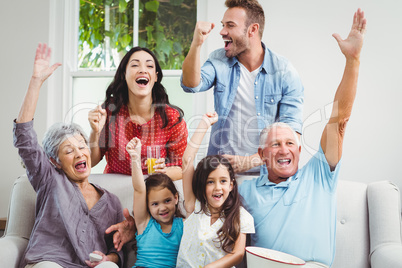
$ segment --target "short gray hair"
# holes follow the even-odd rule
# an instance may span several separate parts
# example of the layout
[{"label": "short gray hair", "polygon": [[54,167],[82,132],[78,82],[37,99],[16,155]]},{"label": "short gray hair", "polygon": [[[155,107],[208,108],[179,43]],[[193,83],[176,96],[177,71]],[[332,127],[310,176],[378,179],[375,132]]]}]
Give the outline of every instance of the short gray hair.
[{"label": "short gray hair", "polygon": [[282,122],[275,122],[262,130],[260,134],[259,144],[259,148],[264,149],[268,135],[271,130],[275,128],[287,128],[291,130],[293,134],[296,141],[298,148],[300,145],[299,138],[296,132],[291,126],[286,123]]},{"label": "short gray hair", "polygon": [[47,130],[45,134],[42,142],[44,150],[49,159],[52,158],[56,160],[56,162],[60,164],[58,154],[60,145],[68,138],[75,135],[80,134],[84,139],[87,146],[88,144],[88,138],[82,128],[77,124],[73,123],[69,124],[65,123],[56,123]]}]

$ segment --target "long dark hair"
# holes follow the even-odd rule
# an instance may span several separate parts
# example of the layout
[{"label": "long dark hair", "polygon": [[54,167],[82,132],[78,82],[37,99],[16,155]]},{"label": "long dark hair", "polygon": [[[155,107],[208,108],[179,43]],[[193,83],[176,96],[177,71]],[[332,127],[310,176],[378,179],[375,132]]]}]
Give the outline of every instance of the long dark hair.
[{"label": "long dark hair", "polygon": [[[179,200],[180,195],[178,191],[170,177],[165,174],[160,173],[156,173],[152,175],[151,175],[147,178],[145,182],[146,183],[146,187],[147,205],[148,203],[148,195],[150,191],[151,190],[157,188],[166,188],[174,195],[178,194],[177,195]],[[175,216],[177,217],[184,218],[184,216],[181,212],[178,206],[179,202],[176,205]],[[148,213],[150,213],[148,206],[147,207]]]},{"label": "long dark hair", "polygon": [[174,105],[170,104],[168,96],[164,87],[161,83],[163,76],[162,70],[156,57],[153,52],[146,48],[137,46],[128,51],[121,61],[118,67],[113,80],[106,90],[106,99],[103,105],[103,108],[108,107],[112,114],[112,115],[116,115],[119,111],[122,105],[127,105],[129,100],[128,95],[128,91],[129,91],[125,77],[127,65],[132,54],[139,51],[145,51],[154,58],[157,75],[157,79],[152,90],[152,103],[155,107],[156,112],[161,116],[163,125],[162,128],[165,128],[169,122],[165,109],[167,104],[179,112],[179,118],[177,124],[183,120],[184,112],[180,108]]},{"label": "long dark hair", "polygon": [[230,180],[233,184],[232,190],[223,204],[221,208],[221,214],[224,218],[223,225],[217,232],[218,238],[222,249],[227,253],[232,252],[236,241],[240,233],[240,206],[242,205],[241,198],[238,192],[238,188],[233,169],[229,161],[225,157],[218,155],[212,155],[204,158],[199,162],[193,176],[192,185],[192,189],[196,199],[200,202],[202,211],[207,214],[209,213],[206,194],[206,185],[207,179],[210,173],[218,168],[219,165],[226,167],[229,173]]}]

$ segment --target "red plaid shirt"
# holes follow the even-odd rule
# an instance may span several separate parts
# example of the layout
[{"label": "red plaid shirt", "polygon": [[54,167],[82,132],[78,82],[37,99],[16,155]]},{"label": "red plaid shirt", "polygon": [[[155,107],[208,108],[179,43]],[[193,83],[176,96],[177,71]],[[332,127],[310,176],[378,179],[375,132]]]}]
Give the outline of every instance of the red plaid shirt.
[{"label": "red plaid shirt", "polygon": [[105,126],[101,132],[100,136],[99,145],[101,149],[101,157],[106,156],[107,164],[103,173],[118,173],[131,175],[131,159],[126,150],[127,143],[134,137],[138,137],[141,141],[141,158],[143,174],[147,174],[146,160],[147,156],[146,147],[150,145],[157,145],[161,146],[161,157],[166,159],[166,166],[182,166],[182,157],[187,144],[188,131],[184,119],[178,124],[179,112],[175,109],[167,105],[165,109],[169,122],[167,126],[162,129],[162,120],[160,114],[156,112],[151,120],[142,125],[137,124],[131,121],[127,105],[123,105],[117,115],[112,116],[110,110],[107,109],[107,118]]}]

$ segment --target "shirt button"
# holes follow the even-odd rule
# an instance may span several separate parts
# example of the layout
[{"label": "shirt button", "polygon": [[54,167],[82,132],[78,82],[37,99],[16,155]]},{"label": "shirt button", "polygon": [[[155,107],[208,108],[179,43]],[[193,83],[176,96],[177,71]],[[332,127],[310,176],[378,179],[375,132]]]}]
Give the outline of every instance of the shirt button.
[{"label": "shirt button", "polygon": [[257,113],[258,116],[260,116],[260,113]]},{"label": "shirt button", "polygon": [[258,99],[260,97],[256,96],[255,95],[255,99]]},{"label": "shirt button", "polygon": [[342,219],[340,222],[341,224],[345,224],[346,222],[346,220]]},{"label": "shirt button", "polygon": [[255,85],[259,84],[257,83],[259,82],[255,81]]},{"label": "shirt button", "polygon": [[85,233],[85,230],[82,230],[83,233]]},{"label": "shirt button", "polygon": [[271,103],[275,102],[273,101],[275,100],[271,98]]}]

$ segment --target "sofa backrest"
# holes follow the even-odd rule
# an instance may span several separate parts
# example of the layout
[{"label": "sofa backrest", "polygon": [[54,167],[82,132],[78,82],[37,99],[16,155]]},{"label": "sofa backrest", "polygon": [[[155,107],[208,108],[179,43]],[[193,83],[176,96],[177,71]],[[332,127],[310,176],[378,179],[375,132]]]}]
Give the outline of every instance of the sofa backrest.
[{"label": "sofa backrest", "polygon": [[335,259],[332,268],[359,267],[363,268],[370,267],[369,261],[370,243],[367,198],[367,184],[353,181],[340,180],[338,184],[337,193],[337,211],[336,250]]},{"label": "sofa backrest", "polygon": [[[340,180],[338,185],[337,198],[338,202],[337,215],[336,256],[332,268],[343,268],[347,267],[362,268],[369,268],[369,234],[368,219],[367,196],[367,184],[350,181]],[[13,187],[13,191],[10,204],[9,213],[5,235],[14,235],[23,237],[29,239],[35,217],[35,202],[36,196],[25,174],[16,180]],[[131,176],[116,174],[91,174],[89,181],[100,186],[117,195],[119,198],[123,208],[128,208],[132,213],[133,199],[133,192]],[[134,253],[130,252],[125,267],[132,267],[135,259]],[[180,202],[182,207],[182,181],[178,180],[175,184],[180,194]]]}]

